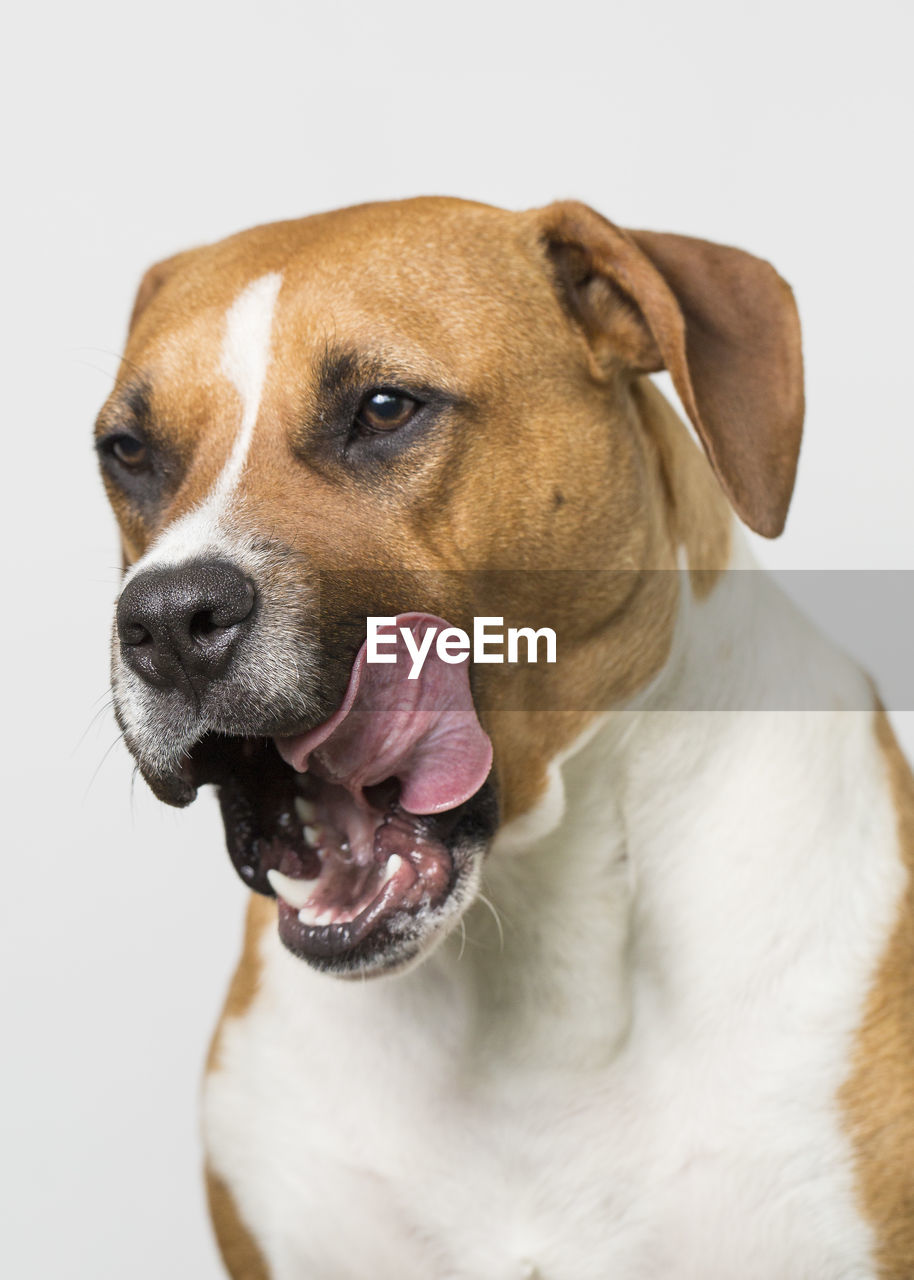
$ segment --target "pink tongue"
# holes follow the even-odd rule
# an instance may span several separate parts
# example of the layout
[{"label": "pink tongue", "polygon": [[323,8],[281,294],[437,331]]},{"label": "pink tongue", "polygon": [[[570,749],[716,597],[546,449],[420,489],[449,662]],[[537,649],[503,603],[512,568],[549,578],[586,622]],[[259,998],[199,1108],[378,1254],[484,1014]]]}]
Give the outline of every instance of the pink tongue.
[{"label": "pink tongue", "polygon": [[[316,729],[294,737],[275,740],[282,758],[300,773],[312,767],[316,773],[355,792],[395,776],[401,782],[400,805],[409,812],[422,816],[455,808],[474,794],[485,780],[491,767],[492,747],[475,714],[470,693],[467,662],[447,664],[438,657],[434,640],[416,679],[408,679],[413,662],[399,629],[409,628],[418,646],[429,627],[437,628],[435,638],[450,624],[430,614],[408,613],[396,617],[397,645],[382,645],[381,653],[396,654],[396,663],[366,663],[367,643],[356,656],[344,702],[336,713]],[[393,634],[389,627],[382,634]]]}]

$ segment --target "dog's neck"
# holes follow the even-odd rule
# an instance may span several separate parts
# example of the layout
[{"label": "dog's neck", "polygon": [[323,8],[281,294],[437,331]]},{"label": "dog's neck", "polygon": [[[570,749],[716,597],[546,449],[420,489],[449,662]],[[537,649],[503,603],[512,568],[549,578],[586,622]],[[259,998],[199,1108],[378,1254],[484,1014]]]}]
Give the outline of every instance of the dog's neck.
[{"label": "dog's neck", "polygon": [[[485,863],[479,900],[434,953],[406,973],[353,992],[312,974],[308,983],[314,1007],[359,1009],[360,1035],[416,1034],[424,1045],[429,1031],[450,1069],[497,1082],[551,1070],[600,1071],[646,1034],[663,1049],[672,1035],[691,1045],[696,1029],[726,1028],[732,1039],[742,1023],[756,1044],[784,1032],[768,1022],[784,1004],[808,1010],[810,1019],[835,1019],[851,1006],[839,981],[836,1008],[823,1009],[821,974],[831,963],[840,918],[821,891],[880,821],[884,846],[891,849],[893,816],[887,804],[875,819],[865,800],[884,791],[872,734],[872,693],[864,674],[820,636],[768,575],[757,570],[703,458],[660,395],[649,391],[644,410],[658,460],[656,500],[669,500],[671,534],[680,550],[679,603],[668,659],[631,705],[596,716],[552,761],[540,801],[502,828]],[[273,940],[270,945],[289,996],[288,1017],[301,1006],[302,967]],[[845,899],[858,901],[861,889],[854,882]]]},{"label": "dog's neck", "polygon": [[[864,709],[872,699],[863,673],[825,641],[766,574],[755,569],[741,534],[734,533],[730,566],[703,601],[696,598],[683,567],[681,606],[669,661],[634,708],[607,714],[553,767],[550,789],[536,812],[506,827],[491,852],[483,882],[483,895],[465,920],[465,936],[451,937],[430,963],[479,1023],[478,1054],[597,1066],[614,1056],[637,1019],[662,1009],[667,1031],[673,1020],[730,1018],[778,952],[783,896],[802,880],[807,834],[795,831],[802,776],[826,752],[834,777],[834,751],[847,749],[851,769],[856,736],[833,734],[837,708]],[[823,785],[805,794],[802,811],[811,828],[834,817],[835,789]],[[760,893],[772,896],[771,911],[757,911]]]}]

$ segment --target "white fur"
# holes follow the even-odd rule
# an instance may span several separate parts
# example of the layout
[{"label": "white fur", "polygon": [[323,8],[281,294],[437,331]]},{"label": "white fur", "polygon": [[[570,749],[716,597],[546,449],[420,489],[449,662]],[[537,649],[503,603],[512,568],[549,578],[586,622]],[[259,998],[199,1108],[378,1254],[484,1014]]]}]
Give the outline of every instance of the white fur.
[{"label": "white fur", "polygon": [[[763,574],[730,575],[704,603],[685,599],[672,657],[641,706],[603,719],[567,757],[538,822],[505,834],[492,850],[482,887],[500,919],[481,900],[466,917],[466,928],[405,976],[355,985],[316,974],[282,950],[273,930],[264,938],[262,988],[247,1014],[227,1026],[204,1100],[210,1160],[231,1186],[277,1280],[377,1277],[405,1280],[872,1280],[874,1243],[854,1197],[851,1149],[836,1102],[875,967],[889,936],[903,882],[894,813],[865,677],[815,633]],[[796,678],[777,688],[776,709],[753,710],[782,678],[783,660]],[[821,710],[803,709],[811,683]]]},{"label": "white fur", "polygon": [[282,273],[272,272],[257,278],[243,289],[227,312],[221,356],[221,370],[237,392],[240,400],[240,420],[229,456],[213,487],[200,503],[165,529],[142,558],[132,568],[125,581],[140,571],[155,566],[172,566],[207,555],[237,555],[238,551],[226,518],[243,472],[253,438],[270,358],[273,315],[282,280]]}]

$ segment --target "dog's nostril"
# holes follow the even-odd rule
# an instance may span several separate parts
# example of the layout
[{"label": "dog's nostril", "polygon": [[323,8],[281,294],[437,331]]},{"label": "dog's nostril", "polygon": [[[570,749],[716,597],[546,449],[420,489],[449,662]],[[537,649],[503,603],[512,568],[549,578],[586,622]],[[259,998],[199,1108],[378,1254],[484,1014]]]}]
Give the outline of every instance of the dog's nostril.
[{"label": "dog's nostril", "polygon": [[212,611],[206,610],[195,614],[191,619],[189,626],[191,638],[205,640],[215,632],[224,629],[215,620]]},{"label": "dog's nostril", "polygon": [[247,608],[239,606],[230,610],[224,609],[220,611],[213,609],[202,610],[194,614],[190,620],[188,629],[192,639],[204,641],[237,625],[247,617],[253,606],[253,598]]},{"label": "dog's nostril", "polygon": [[120,636],[122,643],[135,647],[152,643],[152,637],[149,631],[139,623],[126,622],[120,629]]},{"label": "dog's nostril", "polygon": [[255,593],[253,582],[239,574],[225,583],[221,597],[196,614],[192,620],[191,627],[198,626],[202,635],[217,630],[223,630],[237,625],[247,619],[253,609],[255,601]]}]

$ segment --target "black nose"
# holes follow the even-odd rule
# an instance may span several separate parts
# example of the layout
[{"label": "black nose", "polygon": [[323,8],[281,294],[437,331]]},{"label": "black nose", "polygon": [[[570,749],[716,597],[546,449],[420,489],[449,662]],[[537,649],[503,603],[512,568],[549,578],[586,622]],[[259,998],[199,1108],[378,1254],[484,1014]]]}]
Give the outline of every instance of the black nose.
[{"label": "black nose", "polygon": [[160,688],[177,687],[193,697],[200,697],[208,684],[223,675],[239,642],[250,626],[256,597],[254,586],[237,567],[227,561],[197,562],[174,567],[151,568],[137,575],[125,587],[118,602],[116,616],[121,652],[128,665],[148,683]]}]

